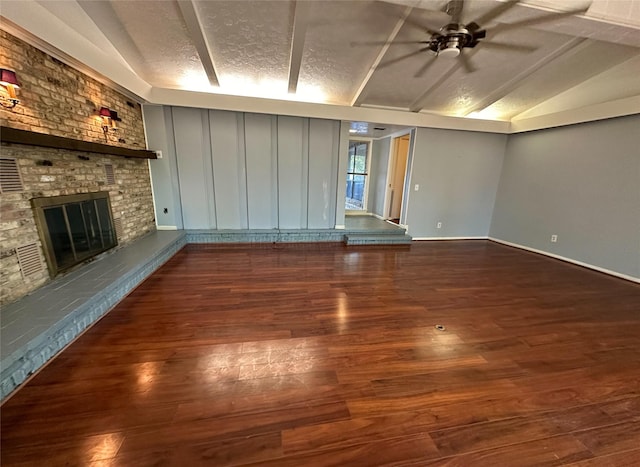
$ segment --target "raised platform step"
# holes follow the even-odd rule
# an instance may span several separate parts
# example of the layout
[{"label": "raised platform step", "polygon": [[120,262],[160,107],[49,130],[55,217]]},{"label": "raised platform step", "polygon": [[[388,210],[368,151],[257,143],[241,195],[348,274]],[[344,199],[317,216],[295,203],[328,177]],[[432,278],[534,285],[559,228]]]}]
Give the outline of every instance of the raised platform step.
[{"label": "raised platform step", "polygon": [[344,230],[328,229],[306,229],[302,230],[270,229],[246,229],[244,230],[187,230],[187,243],[198,243],[202,244],[211,243],[301,243],[324,242],[343,242]]},{"label": "raised platform step", "polygon": [[348,245],[410,245],[412,240],[410,236],[403,232],[400,234],[395,233],[393,234],[386,233],[382,234],[375,233],[361,234],[351,234],[345,235],[345,244]]}]

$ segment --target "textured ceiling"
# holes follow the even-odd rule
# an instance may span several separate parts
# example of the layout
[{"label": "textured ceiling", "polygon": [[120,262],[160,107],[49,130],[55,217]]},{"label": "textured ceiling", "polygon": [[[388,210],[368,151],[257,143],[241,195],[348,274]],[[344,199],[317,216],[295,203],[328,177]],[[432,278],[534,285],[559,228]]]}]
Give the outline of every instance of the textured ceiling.
[{"label": "textured ceiling", "polygon": [[[414,42],[429,40],[427,29],[437,30],[449,21],[444,0],[347,1],[343,0],[294,1],[290,0],[181,0],[153,1],[131,0],[24,0],[46,9],[51,16],[75,31],[76,35],[100,48],[105,55],[122,64],[153,88],[177,89],[353,106],[373,107],[448,116],[507,120],[555,113],[640,95],[640,0],[524,0],[481,26],[488,28],[487,41],[514,44],[525,50],[506,49],[483,44],[462,51],[476,70],[468,73],[459,58],[437,57],[428,50],[387,65],[390,61],[417,51],[422,45]],[[561,17],[553,21],[493,33],[493,27],[587,6],[585,13]],[[462,23],[476,19],[505,2],[496,0],[465,0]],[[33,30],[28,32],[37,36],[42,32]]]}]

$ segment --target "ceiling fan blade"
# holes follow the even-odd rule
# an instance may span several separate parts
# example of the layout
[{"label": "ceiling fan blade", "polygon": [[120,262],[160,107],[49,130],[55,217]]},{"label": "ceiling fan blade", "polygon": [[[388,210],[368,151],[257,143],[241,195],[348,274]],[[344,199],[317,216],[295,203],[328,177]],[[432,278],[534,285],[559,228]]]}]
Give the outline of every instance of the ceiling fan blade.
[{"label": "ceiling fan blade", "polygon": [[463,67],[467,73],[471,73],[475,71],[476,70],[469,58],[464,52],[465,51],[461,51],[459,58],[461,60]]},{"label": "ceiling fan blade", "polygon": [[430,41],[394,41],[396,40],[390,42],[386,41],[354,41],[350,43],[351,47],[369,45],[390,45],[413,44],[430,44]]},{"label": "ceiling fan blade", "polygon": [[519,21],[512,23],[502,23],[490,29],[492,33],[516,28],[525,27],[556,20],[561,18],[584,13],[588,10],[588,7],[563,12],[553,13],[526,20]]},{"label": "ceiling fan blade", "polygon": [[505,50],[511,50],[521,52],[531,52],[537,49],[537,47],[518,44],[507,43],[492,41],[488,41],[484,40],[480,42],[483,48],[489,48]]},{"label": "ceiling fan blade", "polygon": [[486,36],[486,30],[482,29],[478,30],[477,29],[472,32],[472,37],[473,41],[477,41],[480,39],[484,39]]},{"label": "ceiling fan blade", "polygon": [[429,35],[439,34],[439,32],[429,27],[422,23],[420,23],[408,17],[403,21],[407,24],[421,31],[421,32],[431,34]]},{"label": "ceiling fan blade", "polygon": [[470,24],[474,23],[477,25],[483,25],[500,15],[512,7],[520,1],[518,0],[509,0],[505,2],[498,5],[484,14],[477,18],[473,20]]},{"label": "ceiling fan blade", "polygon": [[375,68],[378,69],[384,68],[421,53],[430,49],[429,47],[425,47],[418,50],[387,61],[381,63]]},{"label": "ceiling fan blade", "polygon": [[433,55],[432,54],[422,67],[418,70],[414,76],[416,78],[421,78],[425,74],[428,69],[435,61],[437,56]]},{"label": "ceiling fan blade", "polygon": [[464,0],[450,0],[446,5],[444,11],[451,16],[451,23],[457,24],[461,24],[462,20],[462,15],[464,7]]}]

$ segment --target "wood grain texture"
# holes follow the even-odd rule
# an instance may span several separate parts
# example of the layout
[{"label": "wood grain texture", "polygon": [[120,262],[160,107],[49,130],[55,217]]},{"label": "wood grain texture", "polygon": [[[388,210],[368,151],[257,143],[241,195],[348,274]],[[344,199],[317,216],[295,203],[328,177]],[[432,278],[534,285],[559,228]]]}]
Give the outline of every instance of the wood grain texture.
[{"label": "wood grain texture", "polygon": [[375,247],[357,248],[334,245],[191,245],[180,252],[8,400],[1,408],[1,465],[196,465],[353,466],[376,465],[492,465],[640,465],[640,286],[576,266],[485,241],[415,243],[410,249]]}]

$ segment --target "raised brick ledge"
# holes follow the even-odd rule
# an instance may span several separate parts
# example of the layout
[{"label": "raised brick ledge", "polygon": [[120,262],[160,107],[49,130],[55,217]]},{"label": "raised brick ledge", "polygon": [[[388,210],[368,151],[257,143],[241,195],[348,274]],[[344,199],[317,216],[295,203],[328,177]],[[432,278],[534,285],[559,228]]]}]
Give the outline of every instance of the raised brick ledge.
[{"label": "raised brick ledge", "polygon": [[288,230],[282,229],[249,229],[245,230],[187,230],[187,243],[291,243],[322,242],[344,242],[345,230],[325,229],[318,229],[316,230],[310,229]]},{"label": "raised brick ledge", "polygon": [[165,231],[149,234],[133,243],[47,284],[29,295],[0,309],[1,336],[0,349],[0,392],[2,401],[31,375],[57,354],[82,332],[106,313],[126,295],[170,258],[186,244],[186,235],[184,231]]}]

